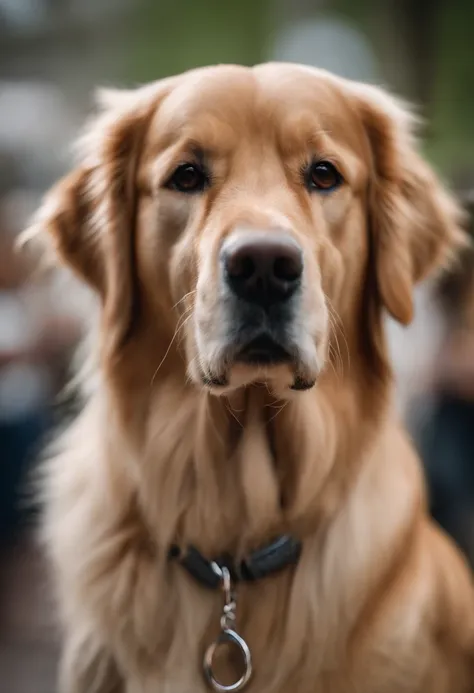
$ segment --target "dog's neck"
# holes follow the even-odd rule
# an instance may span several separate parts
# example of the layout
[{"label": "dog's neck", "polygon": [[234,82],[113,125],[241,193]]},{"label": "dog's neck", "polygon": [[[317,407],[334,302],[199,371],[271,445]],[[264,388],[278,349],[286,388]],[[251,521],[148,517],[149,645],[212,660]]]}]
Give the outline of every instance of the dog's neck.
[{"label": "dog's neck", "polygon": [[286,402],[276,401],[265,386],[251,386],[226,397],[217,397],[188,383],[170,367],[146,391],[147,397],[134,400],[131,392],[140,390],[120,380],[121,396],[111,398],[120,421],[119,428],[131,434],[126,441],[119,437],[109,445],[129,444],[137,473],[132,476],[132,495],[156,544],[164,551],[171,543],[194,544],[208,557],[224,551],[238,553],[258,547],[280,533],[287,532],[303,537],[325,521],[338,506],[357,473],[359,462],[377,427],[373,416],[382,417],[386,409],[388,383],[369,388],[363,376],[347,378],[329,367],[314,390],[295,395]]}]

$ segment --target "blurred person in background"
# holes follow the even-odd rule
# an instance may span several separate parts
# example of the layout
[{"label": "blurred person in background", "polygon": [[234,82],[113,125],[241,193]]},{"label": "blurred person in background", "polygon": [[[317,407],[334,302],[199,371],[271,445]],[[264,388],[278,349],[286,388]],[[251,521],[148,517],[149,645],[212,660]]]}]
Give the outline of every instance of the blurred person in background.
[{"label": "blurred person in background", "polygon": [[0,197],[0,535],[2,541],[10,537],[22,519],[21,502],[29,468],[41,441],[52,420],[51,404],[63,382],[70,348],[78,338],[78,324],[74,317],[59,313],[57,303],[53,301],[45,278],[33,280],[31,273],[33,259],[16,250],[17,222],[23,218],[19,207],[22,197],[19,193],[4,189]]},{"label": "blurred person in background", "polygon": [[[430,488],[432,514],[438,521],[457,541],[474,566],[474,329],[474,248],[466,249],[461,262],[437,285],[436,298],[444,320],[443,337],[437,354],[432,364],[428,391],[432,399],[429,416],[422,421],[415,435],[427,470]],[[474,196],[467,204],[470,214],[470,237],[474,240]]]},{"label": "blurred person in background", "polygon": [[[400,415],[410,432],[424,463],[427,476],[429,497],[432,514],[442,527],[452,535],[474,566],[474,247],[468,247],[446,274],[435,281],[423,284],[415,292],[416,318],[406,329],[387,319],[388,337],[394,363],[397,386],[397,403]],[[474,240],[473,201],[467,198],[468,222],[467,227],[470,237]]]}]

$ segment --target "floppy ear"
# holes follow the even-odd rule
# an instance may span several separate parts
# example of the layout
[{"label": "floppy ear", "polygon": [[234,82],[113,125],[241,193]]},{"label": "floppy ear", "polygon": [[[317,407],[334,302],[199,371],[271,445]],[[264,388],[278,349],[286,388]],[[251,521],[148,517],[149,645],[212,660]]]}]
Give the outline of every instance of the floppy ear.
[{"label": "floppy ear", "polygon": [[358,85],[354,90],[367,135],[372,157],[372,167],[369,197],[371,233],[374,250],[376,278],[379,293],[383,303],[392,316],[404,325],[409,324],[413,317],[413,290],[414,284],[448,263],[455,250],[467,242],[460,228],[462,217],[458,206],[417,151],[414,133],[416,120],[409,110],[382,90],[374,87]]},{"label": "floppy ear", "polygon": [[133,270],[134,237],[137,197],[135,180],[143,141],[157,99],[151,97],[149,88],[144,96],[139,89],[135,92],[108,92],[99,94],[102,111],[91,120],[77,146],[79,161],[77,167],[49,191],[25,236],[47,232],[59,257],[85,282],[98,292],[102,300],[104,318],[109,326],[107,332],[114,346],[118,346],[126,337],[131,324],[136,289]]}]

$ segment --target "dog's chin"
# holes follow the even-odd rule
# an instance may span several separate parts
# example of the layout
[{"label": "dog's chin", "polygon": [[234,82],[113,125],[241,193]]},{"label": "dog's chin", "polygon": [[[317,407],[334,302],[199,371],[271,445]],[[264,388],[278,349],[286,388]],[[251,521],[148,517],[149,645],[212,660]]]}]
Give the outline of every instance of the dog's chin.
[{"label": "dog's chin", "polygon": [[214,395],[226,396],[240,389],[253,385],[263,385],[275,396],[282,399],[287,399],[294,395],[310,390],[315,386],[324,361],[324,355],[320,353],[312,339],[303,340],[301,345],[273,339],[271,335],[262,333],[243,343],[230,342],[219,345],[202,343],[202,348],[188,354],[189,360],[188,375],[197,387],[204,388]]},{"label": "dog's chin", "polygon": [[278,362],[274,361],[268,362],[264,359],[261,361],[249,362],[237,360],[229,363],[225,369],[215,369],[211,367],[199,375],[199,382],[213,394],[219,396],[228,395],[242,388],[254,385],[265,385],[272,394],[278,398],[285,399],[289,397],[294,393],[298,393],[310,390],[315,386],[317,379],[317,373],[313,373],[303,368],[301,363],[286,361]]},{"label": "dog's chin", "polygon": [[272,395],[281,400],[288,399],[294,394],[310,390],[316,385],[316,378],[303,378],[292,371],[286,364],[254,367],[238,363],[230,368],[227,377],[217,381],[202,380],[204,384],[212,394],[219,396],[227,396],[240,389],[255,385],[264,385]]}]

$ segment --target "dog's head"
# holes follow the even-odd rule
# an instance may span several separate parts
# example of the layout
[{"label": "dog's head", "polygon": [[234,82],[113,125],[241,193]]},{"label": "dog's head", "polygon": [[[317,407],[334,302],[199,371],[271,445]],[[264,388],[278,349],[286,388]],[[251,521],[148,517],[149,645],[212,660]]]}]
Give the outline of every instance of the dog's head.
[{"label": "dog's head", "polygon": [[117,350],[139,330],[155,343],[157,363],[184,349],[186,370],[196,384],[221,392],[252,382],[265,381],[280,391],[311,388],[327,360],[335,320],[341,320],[347,333],[356,332],[364,320],[365,289],[369,270],[374,274],[371,289],[379,303],[403,324],[411,321],[413,284],[444,261],[461,236],[457,226],[457,208],[414,148],[412,115],[384,92],[305,67],[273,64],[250,68],[227,66],[196,70],[131,92],[107,92],[101,95],[102,109],[80,142],[80,165],[50,192],[34,224],[49,231],[62,258],[101,295],[107,349]]}]

